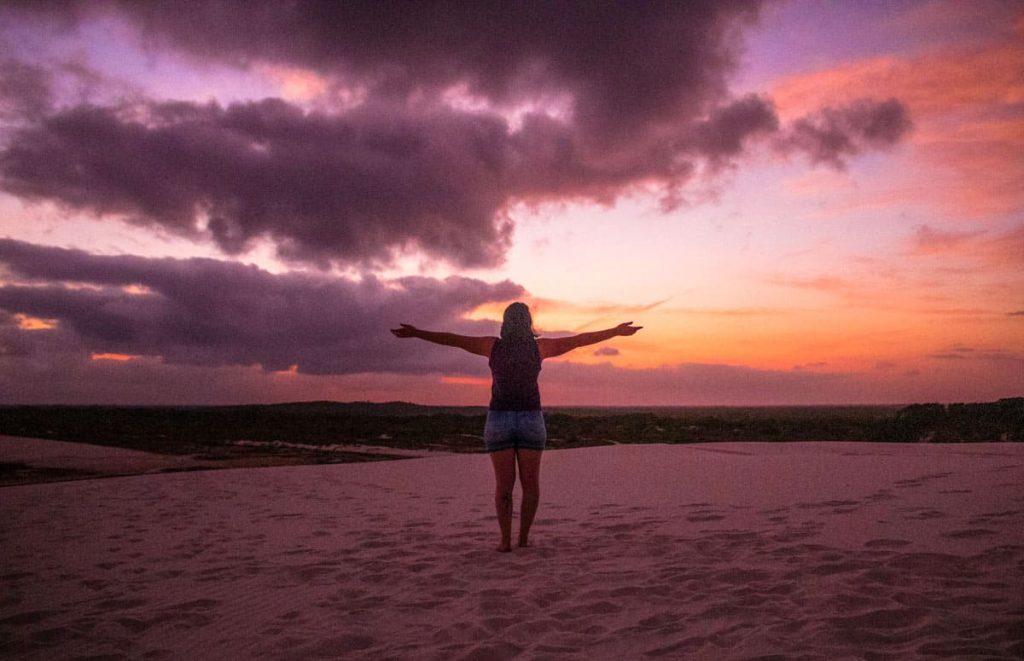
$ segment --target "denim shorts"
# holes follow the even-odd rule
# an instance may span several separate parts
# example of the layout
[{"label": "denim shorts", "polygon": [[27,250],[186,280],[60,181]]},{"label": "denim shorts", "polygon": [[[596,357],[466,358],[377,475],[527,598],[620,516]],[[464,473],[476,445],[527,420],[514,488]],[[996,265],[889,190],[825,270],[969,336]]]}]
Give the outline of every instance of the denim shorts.
[{"label": "denim shorts", "polygon": [[544,450],[547,436],[543,414],[540,410],[524,411],[504,411],[488,410],[484,432],[485,451],[489,452],[510,449]]}]

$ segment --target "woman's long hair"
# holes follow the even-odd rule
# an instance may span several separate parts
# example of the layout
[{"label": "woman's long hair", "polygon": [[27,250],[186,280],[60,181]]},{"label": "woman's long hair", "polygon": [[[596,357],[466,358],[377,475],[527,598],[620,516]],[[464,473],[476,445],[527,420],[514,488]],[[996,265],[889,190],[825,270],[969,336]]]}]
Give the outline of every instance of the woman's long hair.
[{"label": "woman's long hair", "polygon": [[521,302],[516,302],[511,304],[505,309],[500,333],[503,340],[510,339],[514,339],[535,338],[537,335],[533,327],[532,317],[528,306]]}]

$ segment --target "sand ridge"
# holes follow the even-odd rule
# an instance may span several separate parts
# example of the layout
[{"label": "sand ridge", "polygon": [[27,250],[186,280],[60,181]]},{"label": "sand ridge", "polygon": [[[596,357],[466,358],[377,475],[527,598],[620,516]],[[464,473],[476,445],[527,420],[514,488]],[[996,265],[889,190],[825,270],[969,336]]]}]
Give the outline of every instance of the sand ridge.
[{"label": "sand ridge", "polygon": [[631,445],[548,452],[542,470],[542,501],[531,548],[497,555],[489,463],[484,455],[454,455],[393,462],[167,474],[4,488],[0,534],[5,560],[0,579],[0,654],[29,658],[243,658],[383,658],[466,659],[761,658],[1021,658],[1024,647],[1024,448],[1013,444],[929,445],[731,443],[693,446]]},{"label": "sand ridge", "polygon": [[397,449],[363,444],[355,445],[344,444],[318,445],[296,443],[239,441],[220,444],[207,453],[173,455],[87,443],[0,435],[0,487],[17,485],[169,472],[296,465],[372,459],[389,460],[441,454],[435,451]]}]

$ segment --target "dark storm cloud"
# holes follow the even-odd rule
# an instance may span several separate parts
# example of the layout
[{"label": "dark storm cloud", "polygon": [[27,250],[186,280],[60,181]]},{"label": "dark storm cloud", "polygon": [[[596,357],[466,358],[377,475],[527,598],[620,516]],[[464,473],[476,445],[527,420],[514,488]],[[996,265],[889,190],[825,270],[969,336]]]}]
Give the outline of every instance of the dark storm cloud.
[{"label": "dark storm cloud", "polygon": [[[760,2],[614,3],[471,3],[247,2],[141,3],[109,2],[16,3],[6,10],[10,21],[30,21],[44,15],[63,30],[103,13],[115,13],[140,29],[150,49],[173,48],[203,59],[242,65],[265,62],[312,68],[340,87],[365,89],[367,100],[357,107],[313,114],[278,99],[228,105],[144,101],[119,107],[71,105],[11,134],[0,154],[0,190],[31,200],[55,202],[75,210],[114,215],[216,243],[226,253],[241,253],[258,237],[271,240],[283,258],[322,265],[333,261],[373,268],[408,250],[468,267],[496,266],[510,245],[512,225],[504,212],[516,201],[584,199],[609,202],[636,184],[661,188],[667,208],[679,202],[697,172],[713,175],[731,165],[752,141],[774,134],[785,151],[806,151],[813,161],[837,165],[866,148],[891,144],[907,131],[906,113],[897,100],[820,111],[782,130],[770,100],[757,96],[730,98],[726,85],[742,45],[742,31],[757,20]],[[457,87],[486,102],[473,112],[445,106],[444,93]],[[568,103],[567,113],[527,112],[510,126],[506,112],[525,103],[542,110],[552,98]]]},{"label": "dark storm cloud", "polygon": [[51,76],[47,69],[12,59],[2,59],[0,63],[0,121],[15,121],[39,117],[49,110],[52,103]]},{"label": "dark storm cloud", "polygon": [[752,97],[727,106],[674,142],[638,143],[608,158],[587,152],[566,123],[538,114],[527,116],[519,130],[511,133],[504,120],[489,114],[463,112],[436,106],[428,111],[364,106],[341,115],[309,113],[278,99],[236,104],[153,103],[114,108],[85,105],[69,108],[13,132],[0,156],[0,189],[29,200],[46,200],[99,215],[109,214],[190,236],[211,238],[225,253],[242,253],[255,238],[270,238],[283,258],[322,264],[332,260],[370,265],[388,262],[398,251],[415,249],[462,266],[492,266],[499,263],[510,242],[511,225],[501,213],[511,199],[537,200],[582,197],[609,202],[624,187],[642,181],[680,182],[690,177],[693,159],[706,158],[720,164],[737,155],[748,137],[774,130],[775,116],[762,100]]},{"label": "dark storm cloud", "polygon": [[604,143],[647,129],[649,124],[698,117],[725,93],[725,76],[735,64],[742,28],[756,21],[762,2],[751,0],[712,0],[700,2],[612,3],[454,3],[441,0],[411,3],[302,1],[253,3],[240,0],[209,0],[187,4],[122,2],[61,3],[64,18],[72,9],[81,15],[112,10],[140,27],[146,39],[205,58],[244,64],[260,61],[290,64],[335,73],[349,81],[367,86],[376,97],[432,93],[459,83],[496,104],[510,103],[554,93],[570,93],[577,122],[591,139]]},{"label": "dark storm cloud", "polygon": [[507,281],[495,284],[455,276],[444,280],[410,277],[385,282],[372,277],[355,280],[296,273],[275,275],[252,266],[209,259],[152,259],[130,256],[98,256],[80,251],[43,247],[7,239],[0,241],[0,267],[8,273],[8,283],[0,288],[0,308],[8,313],[58,321],[52,330],[14,330],[10,316],[2,337],[5,352],[26,354],[35,342],[50,342],[55,333],[90,352],[158,356],[168,363],[214,366],[257,364],[268,370],[284,370],[295,364],[303,374],[342,374],[388,370],[399,364],[404,371],[421,373],[446,370],[478,373],[481,369],[471,358],[423,343],[396,340],[387,330],[404,321],[427,327],[443,325],[468,334],[492,334],[496,329],[492,322],[457,320],[482,303],[508,300],[523,294],[522,288]]},{"label": "dark storm cloud", "polygon": [[752,97],[723,108],[675,143],[637,144],[610,159],[587,152],[566,123],[538,114],[527,116],[519,130],[511,133],[505,121],[491,114],[462,112],[438,106],[417,112],[393,106],[364,106],[341,115],[311,114],[279,99],[222,106],[171,101],[113,108],[86,105],[69,108],[13,133],[0,157],[0,188],[25,199],[51,201],[99,215],[113,214],[194,237],[207,236],[228,253],[242,252],[255,238],[271,238],[283,258],[318,263],[334,260],[370,265],[388,262],[396,252],[412,249],[465,266],[492,266],[499,263],[510,241],[511,226],[501,212],[511,198],[532,200],[576,197],[610,200],[624,187],[642,180],[678,181],[689,175],[694,157],[724,161],[738,154],[746,137],[774,129],[774,115],[762,100]]},{"label": "dark storm cloud", "polygon": [[906,107],[897,99],[890,99],[884,102],[868,99],[862,99],[842,107],[828,107],[795,121],[779,143],[781,150],[803,152],[815,163],[824,163],[841,169],[847,159],[871,148],[884,148],[897,143],[910,131],[911,123]]},{"label": "dark storm cloud", "polygon": [[227,252],[241,252],[254,237],[271,237],[284,257],[316,262],[334,258],[355,262],[387,261],[393,251],[410,245],[467,266],[494,265],[508,245],[509,226],[494,216],[507,195],[503,169],[507,139],[502,122],[489,117],[439,110],[423,114],[378,113],[367,107],[338,118],[306,113],[277,99],[228,106],[167,103],[119,109],[81,106],[58,113],[15,133],[0,156],[0,187],[25,199],[51,200],[99,214],[114,214],[188,234],[198,234],[205,220],[208,234]]},{"label": "dark storm cloud", "polygon": [[694,133],[694,142],[700,152],[713,161],[720,161],[733,158],[741,153],[746,140],[752,136],[771,133],[777,130],[779,126],[778,119],[770,102],[754,95],[749,95],[716,110],[708,119],[696,125]]}]

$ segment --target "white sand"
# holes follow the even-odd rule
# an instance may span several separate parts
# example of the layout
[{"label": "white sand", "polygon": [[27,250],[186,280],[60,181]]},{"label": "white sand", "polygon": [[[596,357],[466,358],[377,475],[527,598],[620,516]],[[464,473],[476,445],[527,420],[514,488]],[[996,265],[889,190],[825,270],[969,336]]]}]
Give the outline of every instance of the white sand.
[{"label": "white sand", "polygon": [[777,658],[1024,658],[1024,445],[733,444],[620,446],[547,452],[542,472],[542,502],[530,549],[497,554],[490,465],[486,455],[453,455],[391,462],[164,474],[0,488],[0,656],[41,659],[98,656],[102,658],[497,658],[614,659],[654,656],[703,659]]}]

